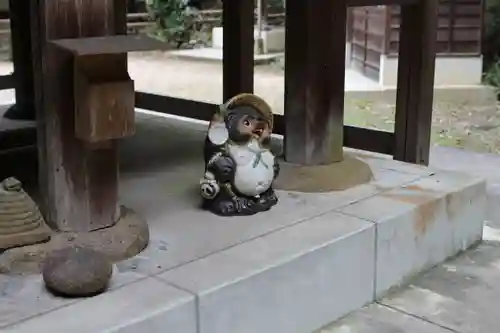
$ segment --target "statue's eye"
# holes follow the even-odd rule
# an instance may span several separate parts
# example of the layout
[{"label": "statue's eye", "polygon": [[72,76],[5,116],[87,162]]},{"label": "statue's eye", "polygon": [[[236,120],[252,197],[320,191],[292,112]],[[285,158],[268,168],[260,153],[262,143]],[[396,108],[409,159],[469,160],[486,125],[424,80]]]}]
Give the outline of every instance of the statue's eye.
[{"label": "statue's eye", "polygon": [[249,120],[244,120],[243,124],[245,124],[243,125],[249,127],[251,124]]}]

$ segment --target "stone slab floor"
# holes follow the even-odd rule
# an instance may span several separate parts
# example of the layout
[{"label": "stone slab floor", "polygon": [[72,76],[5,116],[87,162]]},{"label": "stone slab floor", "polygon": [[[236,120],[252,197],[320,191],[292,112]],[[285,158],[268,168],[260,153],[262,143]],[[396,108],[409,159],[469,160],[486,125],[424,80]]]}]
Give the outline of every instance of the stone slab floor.
[{"label": "stone slab floor", "polygon": [[[452,332],[474,332],[495,333],[500,331],[496,328],[496,310],[500,304],[500,287],[496,286],[497,277],[500,273],[500,264],[497,260],[500,256],[500,219],[495,217],[500,209],[496,204],[496,200],[500,194],[500,173],[500,157],[485,155],[478,155],[448,149],[434,148],[432,154],[432,166],[443,169],[460,170],[488,178],[490,195],[488,222],[485,228],[486,242],[457,258],[434,269],[413,281],[409,287],[394,292],[380,301],[343,319],[320,331],[322,333],[340,332],[345,333],[408,333],[427,332],[431,333]],[[134,159],[124,159],[122,167],[134,171],[136,165],[142,165],[147,159],[148,169],[154,170],[157,164],[172,160],[169,155],[152,149],[141,154],[141,161]],[[135,278],[126,274],[120,274],[113,288],[127,282],[128,278]],[[157,136],[151,142],[151,137],[141,136],[148,139],[150,145],[157,145],[165,137]],[[31,309],[33,305],[19,304],[21,312]],[[175,158],[189,158],[180,150]],[[32,289],[41,287],[37,285],[25,292],[30,293]],[[0,295],[10,291],[0,290]],[[147,183],[142,186],[153,186]],[[40,327],[40,333],[45,331]],[[147,117],[138,114],[138,117]]]},{"label": "stone slab floor", "polygon": [[445,263],[414,279],[407,287],[393,291],[377,302],[319,331],[321,333],[493,333],[500,332],[498,313],[500,306],[500,207],[500,157],[495,155],[477,154],[456,149],[433,147],[431,154],[431,166],[441,169],[464,171],[485,177],[488,181],[488,203],[487,220],[484,227],[484,242],[477,247]]},{"label": "stone slab floor", "polygon": [[477,247],[443,264],[416,278],[406,287],[399,290],[394,290],[376,303],[356,312],[337,322],[319,331],[319,333],[444,333],[448,332],[471,333],[499,333],[496,309],[500,307],[500,267],[500,208],[497,203],[500,198],[500,156],[471,153],[456,149],[433,147],[431,155],[431,166],[439,169],[463,171],[486,178],[488,182],[488,212],[484,230],[484,242]]},{"label": "stone slab floor", "polygon": [[[352,314],[341,320],[319,331],[321,333],[444,333],[449,332],[472,333],[499,333],[496,310],[500,307],[500,286],[497,282],[500,276],[500,211],[497,201],[500,197],[500,156],[476,154],[454,149],[435,147],[432,150],[431,167],[448,170],[463,171],[486,178],[488,182],[488,216],[484,229],[484,242],[477,247],[435,268],[411,281],[408,287],[392,291],[378,302]],[[133,168],[133,165],[125,165],[126,168]],[[165,155],[159,159],[169,158]]]}]

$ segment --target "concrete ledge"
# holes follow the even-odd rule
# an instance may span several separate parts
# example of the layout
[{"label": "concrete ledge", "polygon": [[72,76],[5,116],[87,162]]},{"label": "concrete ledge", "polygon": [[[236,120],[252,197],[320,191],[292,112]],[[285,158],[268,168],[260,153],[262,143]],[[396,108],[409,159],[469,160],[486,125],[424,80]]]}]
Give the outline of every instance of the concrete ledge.
[{"label": "concrete ledge", "polygon": [[[129,165],[121,184],[123,203],[133,207],[150,222],[152,240],[148,249],[135,258],[118,264],[110,292],[92,298],[78,301],[56,299],[42,289],[39,277],[29,278],[21,288],[17,277],[0,277],[0,290],[5,290],[0,303],[0,328],[2,332],[103,333],[171,332],[176,333],[309,333],[371,302],[391,288],[405,282],[407,278],[424,270],[467,248],[481,239],[486,197],[484,180],[459,173],[441,171],[394,161],[384,156],[369,153],[347,152],[369,163],[374,175],[374,181],[345,191],[317,194],[309,194],[279,191],[280,204],[267,213],[251,217],[221,218],[196,209],[196,192],[193,187],[199,177],[203,162],[189,154],[198,154],[205,131],[188,133],[184,128],[182,140],[186,142],[175,168],[139,172],[138,165]],[[148,131],[147,142],[167,142],[179,152],[175,125],[157,135]],[[135,150],[133,161],[148,163],[144,150]],[[172,140],[164,140],[164,132],[172,132]]]},{"label": "concrete ledge", "polygon": [[376,296],[380,297],[391,288],[398,286],[414,275],[435,265],[473,245],[481,239],[486,203],[486,183],[470,176],[448,172],[439,172],[434,175],[420,179],[404,186],[384,192],[377,196],[365,199],[341,209],[344,213],[374,222],[377,229],[376,250],[377,254],[375,284]]},{"label": "concrete ledge", "polygon": [[375,227],[370,222],[332,212],[216,254],[162,274],[160,278],[179,286],[197,295],[200,331],[206,333],[309,332],[322,326],[333,318],[339,318],[373,300],[373,280]]},{"label": "concrete ledge", "polygon": [[[223,53],[222,49],[214,48],[195,48],[193,49],[185,49],[181,50],[169,51],[169,54],[178,58],[196,61],[205,61],[222,62],[223,58]],[[254,64],[259,65],[268,64],[278,59],[283,56],[283,53],[268,53],[264,54],[254,54]]]},{"label": "concrete ledge", "polygon": [[111,291],[106,294],[74,303],[28,320],[2,329],[2,333],[29,333],[38,332],[65,333],[69,332],[76,333],[116,333],[163,332],[196,333],[196,318],[195,301],[193,296],[187,293],[152,278],[129,284],[124,287]]}]

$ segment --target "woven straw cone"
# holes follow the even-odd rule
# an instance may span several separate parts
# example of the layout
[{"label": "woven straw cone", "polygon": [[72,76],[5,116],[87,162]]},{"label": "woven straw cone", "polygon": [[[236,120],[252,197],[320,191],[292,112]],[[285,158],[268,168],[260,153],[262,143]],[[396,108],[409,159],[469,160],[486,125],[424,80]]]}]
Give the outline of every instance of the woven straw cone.
[{"label": "woven straw cone", "polygon": [[32,199],[22,190],[20,182],[12,178],[3,181],[0,185],[0,248],[5,248],[13,246],[26,245],[42,241],[46,239],[50,236],[49,230],[38,208]]},{"label": "woven straw cone", "polygon": [[271,108],[268,103],[261,98],[256,95],[248,93],[244,93],[237,95],[232,98],[225,103],[225,108],[230,109],[240,106],[249,106],[257,110],[269,123],[272,132],[273,126],[273,113]]}]

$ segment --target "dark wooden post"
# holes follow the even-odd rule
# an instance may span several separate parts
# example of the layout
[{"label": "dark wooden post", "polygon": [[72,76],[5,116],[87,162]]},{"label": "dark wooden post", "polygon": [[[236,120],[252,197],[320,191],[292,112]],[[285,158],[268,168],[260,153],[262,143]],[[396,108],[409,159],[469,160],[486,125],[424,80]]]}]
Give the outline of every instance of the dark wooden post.
[{"label": "dark wooden post", "polygon": [[[38,47],[40,59],[37,66],[43,71],[37,82],[37,113],[39,118],[38,127],[43,140],[39,140],[41,176],[46,178],[42,183],[47,205],[45,211],[47,218],[63,231],[88,231],[109,226],[116,222],[119,212],[117,203],[118,175],[118,161],[116,141],[112,140],[96,143],[87,142],[76,138],[75,121],[74,75],[75,65],[70,54],[59,49],[48,42],[59,39],[110,35],[126,29],[115,25],[124,23],[126,1],[103,0],[97,1],[61,0],[38,0],[37,10],[33,13],[34,21],[38,21],[40,43]],[[126,53],[116,56],[112,70],[128,71]],[[107,67],[97,74],[108,73]]]},{"label": "dark wooden post", "polygon": [[254,0],[241,0],[235,1],[231,0],[223,1],[223,98],[226,100],[240,93],[252,93],[254,89]]},{"label": "dark wooden post", "polygon": [[394,158],[406,162],[421,164],[428,164],[429,160],[430,138],[431,134],[433,101],[437,19],[438,1],[434,0],[421,0],[414,4],[401,6],[401,19],[398,74],[395,126],[395,147]]},{"label": "dark wooden post", "polygon": [[16,119],[31,120],[35,120],[34,97],[33,64],[32,63],[31,37],[30,6],[31,0],[10,0],[9,5],[11,36],[12,51],[14,70],[14,79],[16,103],[5,115],[6,117]]},{"label": "dark wooden post", "polygon": [[268,25],[269,5],[268,0],[261,0],[261,6],[260,10],[261,10],[260,16],[261,14],[262,24],[262,28],[266,29],[268,26]]},{"label": "dark wooden post", "polygon": [[136,13],[137,11],[137,1],[135,0],[126,0],[127,2],[127,11],[130,13]]},{"label": "dark wooden post", "polygon": [[307,165],[329,164],[343,160],[343,123],[345,62],[346,0],[316,0],[312,1],[296,0],[288,0],[286,6],[285,98],[285,141],[284,146],[285,158],[288,162]]}]

